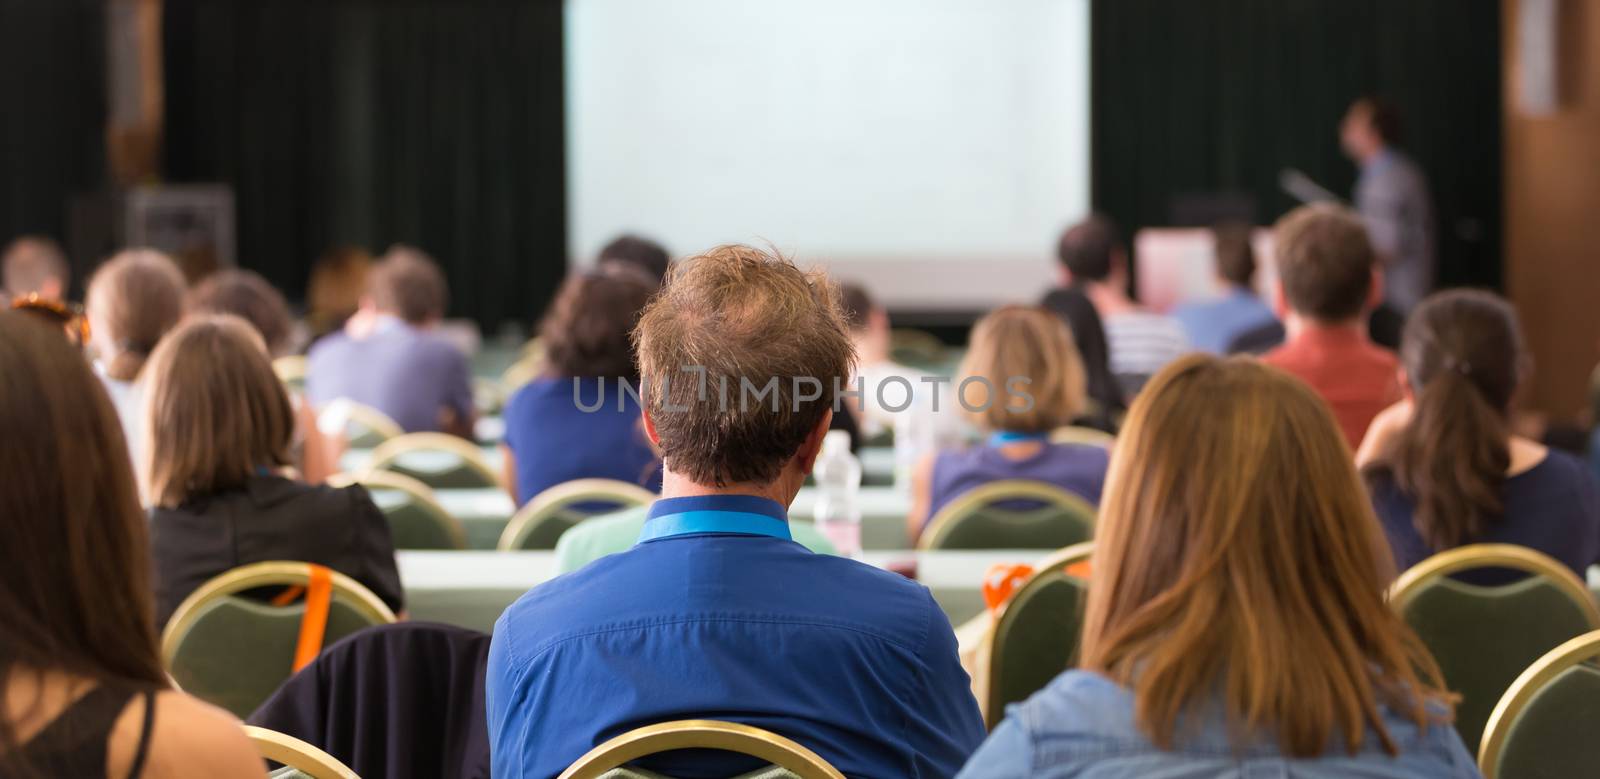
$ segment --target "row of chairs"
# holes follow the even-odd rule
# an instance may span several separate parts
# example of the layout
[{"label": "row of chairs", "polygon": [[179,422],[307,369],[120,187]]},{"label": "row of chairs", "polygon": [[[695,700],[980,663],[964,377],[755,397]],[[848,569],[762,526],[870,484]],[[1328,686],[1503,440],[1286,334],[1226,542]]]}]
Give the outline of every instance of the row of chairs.
[{"label": "row of chairs", "polygon": [[[1477,749],[1484,776],[1579,776],[1600,765],[1600,749],[1587,732],[1600,715],[1600,610],[1592,593],[1564,565],[1536,551],[1512,545],[1484,544],[1463,547],[1436,555],[1405,572],[1390,589],[1389,600],[1430,649],[1451,689],[1461,695],[1454,724],[1467,746]],[[1088,584],[1080,574],[1093,552],[1092,542],[1061,550],[1040,563],[1036,571],[1000,607],[978,650],[976,688],[990,729],[997,725],[1007,705],[1024,700],[1075,663]],[[1511,569],[1526,576],[1503,586],[1480,586],[1459,581],[1453,575],[1480,569]]]}]

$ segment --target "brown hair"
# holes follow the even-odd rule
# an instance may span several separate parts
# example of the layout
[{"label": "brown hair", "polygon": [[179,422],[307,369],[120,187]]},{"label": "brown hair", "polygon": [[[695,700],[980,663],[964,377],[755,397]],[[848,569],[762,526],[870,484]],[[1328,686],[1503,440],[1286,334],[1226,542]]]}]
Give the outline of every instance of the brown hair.
[{"label": "brown hair", "polygon": [[867,328],[872,312],[877,307],[870,294],[863,285],[848,282],[840,285],[840,296],[841,312],[852,331],[859,332]]},{"label": "brown hair", "polygon": [[9,243],[0,259],[0,288],[12,296],[20,296],[40,291],[47,280],[54,279],[59,282],[61,296],[65,297],[70,275],[69,266],[61,247],[52,239],[42,236],[22,236]]},{"label": "brown hair", "polygon": [[632,234],[625,234],[615,239],[602,248],[598,256],[600,263],[622,263],[636,268],[651,277],[657,285],[665,278],[670,265],[670,256],[666,249],[652,240]]},{"label": "brown hair", "polygon": [[118,253],[96,270],[89,283],[86,306],[91,323],[91,341],[100,346],[107,374],[115,380],[131,381],[137,378],[144,364],[161,339],[181,319],[186,283],[182,273],[167,255],[151,249],[132,249]]},{"label": "brown hair", "polygon": [[[674,265],[662,289],[644,311],[634,334],[644,383],[643,401],[658,433],[665,467],[700,484],[723,486],[731,483],[772,482],[832,407],[855,362],[853,347],[838,308],[836,287],[820,272],[804,272],[783,256],[745,245],[722,246]],[[800,383],[810,378],[821,384],[817,400],[799,400],[796,385],[809,395],[812,388]],[[695,371],[705,369],[705,394]],[[771,381],[776,393],[758,398]]]},{"label": "brown hair", "polygon": [[1297,208],[1279,220],[1273,228],[1279,278],[1287,303],[1292,310],[1324,323],[1340,323],[1358,316],[1366,307],[1372,283],[1375,255],[1364,226],[1357,215],[1343,207],[1330,204],[1314,204]]},{"label": "brown hair", "polygon": [[1508,414],[1525,364],[1517,316],[1507,302],[1485,291],[1455,290],[1436,294],[1423,301],[1408,319],[1403,332],[1401,358],[1416,401],[1411,421],[1366,470],[1369,481],[1386,477],[1416,501],[1414,522],[1423,539],[1435,550],[1449,549],[1479,539],[1502,510],[1502,490],[1510,463]]},{"label": "brown hair", "polygon": [[544,347],[547,366],[554,374],[562,376],[612,377],[636,381],[639,376],[630,335],[654,289],[643,273],[631,271],[624,273],[596,272],[573,275],[564,283],[541,326],[540,335]]},{"label": "brown hair", "polygon": [[226,315],[200,317],[186,321],[170,334],[152,356],[146,402],[147,446],[145,472],[148,497],[159,506],[176,507],[193,498],[243,486],[259,469],[286,466],[295,420],[287,393],[273,371],[261,338],[244,320]]},{"label": "brown hair", "polygon": [[1397,146],[1404,142],[1403,124],[1398,109],[1389,101],[1380,97],[1369,95],[1358,98],[1351,106],[1351,110],[1362,110],[1366,112],[1367,119],[1373,129],[1386,145]]},{"label": "brown hair", "polygon": [[426,253],[402,244],[390,248],[372,269],[368,277],[368,293],[379,310],[396,316],[413,325],[421,324],[443,317],[448,301],[447,283],[439,267]]},{"label": "brown hair", "polygon": [[1251,241],[1252,229],[1247,223],[1221,223],[1212,228],[1218,276],[1240,287],[1250,288],[1257,269],[1256,259]]},{"label": "brown hair", "polygon": [[242,318],[254,328],[264,341],[270,355],[280,355],[286,351],[292,328],[292,321],[287,304],[282,295],[257,273],[245,270],[225,270],[210,275],[190,291],[187,301],[188,314],[231,314]]},{"label": "brown hair", "polygon": [[[61,335],[58,329],[17,311],[0,313],[0,426],[7,440],[0,448],[0,472],[6,479],[0,498],[0,626],[0,690],[7,689],[16,674],[54,670],[107,683],[150,689],[167,687],[157,650],[146,530],[121,425],[107,395],[80,354]],[[15,722],[0,712],[0,773],[26,775],[30,767],[20,764]]]},{"label": "brown hair", "polygon": [[1058,261],[1071,273],[1075,281],[1103,281],[1109,276],[1113,268],[1114,255],[1124,250],[1115,225],[1106,215],[1094,214],[1083,221],[1067,229],[1059,240],[1057,248]]},{"label": "brown hair", "polygon": [[1447,702],[1436,665],[1422,644],[1384,599],[1384,588],[1393,575],[1393,560],[1331,413],[1310,389],[1287,374],[1249,359],[1191,355],[1160,371],[1136,398],[1114,452],[1099,518],[1082,645],[1083,666],[1132,689],[1139,727],[1163,750],[1174,747],[1179,718],[1220,693],[1234,739],[1270,734],[1294,758],[1323,754],[1334,734],[1354,754],[1370,725],[1390,755],[1397,751],[1378,709],[1381,704],[1425,727],[1432,721],[1428,706]]},{"label": "brown hair", "polygon": [[337,328],[358,310],[362,296],[367,289],[367,279],[372,263],[372,255],[363,248],[349,246],[331,248],[319,257],[312,269],[307,292],[308,319],[316,333],[327,332]]},{"label": "brown hair", "polygon": [[[1023,432],[1046,432],[1070,423],[1087,409],[1085,369],[1068,326],[1051,312],[1038,307],[1014,305],[1002,307],[980,319],[972,330],[969,348],[957,373],[962,377],[955,391],[966,385],[971,388],[963,394],[964,408],[982,408],[967,414],[983,429]],[[975,396],[987,386],[976,380],[968,384],[968,377],[982,377],[990,390],[982,400]],[[1011,393],[1010,389],[1025,391],[1033,400]],[[1018,377],[1028,380],[1024,383],[1011,382]]]}]

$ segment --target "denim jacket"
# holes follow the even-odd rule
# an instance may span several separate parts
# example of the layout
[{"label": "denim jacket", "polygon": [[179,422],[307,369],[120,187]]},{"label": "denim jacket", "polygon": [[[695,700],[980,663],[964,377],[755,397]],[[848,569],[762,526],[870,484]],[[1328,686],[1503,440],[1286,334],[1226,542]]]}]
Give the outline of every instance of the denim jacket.
[{"label": "denim jacket", "polygon": [[1413,722],[1383,708],[1384,725],[1399,751],[1398,757],[1388,756],[1371,730],[1354,756],[1336,742],[1323,756],[1307,759],[1286,758],[1269,738],[1235,750],[1231,745],[1219,701],[1210,705],[1213,716],[1203,717],[1196,731],[1185,719],[1179,722],[1179,745],[1172,751],[1159,750],[1134,724],[1134,700],[1130,691],[1097,674],[1069,670],[1023,704],[1009,707],[1007,717],[967,763],[957,779],[1008,779],[1012,777],[1109,779],[1158,777],[1162,779],[1265,778],[1322,779],[1336,777],[1392,778],[1481,776],[1454,728],[1444,722],[1419,731]]}]

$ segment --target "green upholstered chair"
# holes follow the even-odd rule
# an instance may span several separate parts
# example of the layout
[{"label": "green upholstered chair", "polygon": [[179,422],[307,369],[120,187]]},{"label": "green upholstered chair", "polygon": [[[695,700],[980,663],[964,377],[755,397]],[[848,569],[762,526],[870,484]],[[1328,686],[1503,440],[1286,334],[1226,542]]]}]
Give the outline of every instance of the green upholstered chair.
[{"label": "green upholstered chair", "polygon": [[357,476],[341,474],[330,478],[329,483],[335,486],[359,484],[366,488],[377,506],[387,518],[395,548],[421,550],[457,550],[466,548],[466,536],[463,524],[440,505],[431,489],[417,480],[389,471],[368,471]]},{"label": "green upholstered chair", "polygon": [[[989,483],[958,496],[932,517],[919,540],[918,547],[924,550],[957,549],[1057,549],[1090,540],[1097,510],[1081,497],[1050,484],[1024,480],[1004,480]],[[1028,505],[1021,509],[1013,504]]]},{"label": "green upholstered chair", "polygon": [[924,370],[933,371],[943,367],[946,361],[947,347],[941,340],[927,331],[905,328],[895,328],[890,333],[890,343],[891,358],[894,362]]},{"label": "green upholstered chair", "polygon": [[254,726],[243,726],[246,734],[263,758],[283,766],[270,773],[271,779],[359,779],[358,775],[335,758],[308,743],[282,733]]},{"label": "green upholstered chair", "polygon": [[806,747],[774,733],[747,725],[709,720],[682,720],[638,728],[611,739],[591,750],[560,775],[559,779],[661,779],[661,775],[623,767],[627,764],[650,755],[684,749],[711,749],[748,755],[767,762],[782,773],[767,769],[744,775],[741,779],[777,779],[782,776],[797,779],[845,779],[839,771]]},{"label": "green upholstered chair", "polygon": [[[1438,663],[1448,687],[1463,696],[1455,712],[1457,730],[1470,751],[1476,749],[1496,703],[1521,672],[1552,649],[1571,638],[1600,628],[1600,610],[1582,583],[1563,564],[1533,550],[1503,543],[1462,546],[1430,557],[1402,574],[1390,590],[1389,600],[1426,645]],[[1513,583],[1489,588],[1452,579],[1452,574],[1482,568],[1513,569],[1529,575]]]},{"label": "green upholstered chair", "polygon": [[988,645],[979,657],[987,657],[987,665],[978,671],[987,676],[980,686],[985,695],[984,708],[986,724],[991,730],[1004,718],[1006,705],[1023,701],[1076,663],[1087,593],[1087,581],[1068,572],[1069,567],[1087,561],[1094,549],[1091,541],[1062,549],[1037,565],[1034,574],[1005,602],[985,640]]},{"label": "green upholstered chair", "polygon": [[350,449],[373,449],[394,438],[400,437],[405,432],[399,425],[382,412],[347,399],[339,399],[327,405],[318,415],[318,426],[324,433],[335,434],[342,437],[345,446]]},{"label": "green upholstered chair", "polygon": [[391,471],[417,480],[433,489],[472,489],[501,487],[500,480],[477,446],[458,437],[440,433],[410,433],[384,442],[374,450],[368,469]]},{"label": "green upholstered chair", "polygon": [[[632,767],[624,766],[612,770],[600,775],[599,779],[675,779],[666,775]],[[797,775],[793,772],[778,766],[771,766],[767,768],[740,775],[733,779],[797,779]]]},{"label": "green upholstered chair", "polygon": [[1535,779],[1592,775],[1600,765],[1600,739],[1594,739],[1595,723],[1600,722],[1600,631],[1593,631],[1571,640],[1554,649],[1524,671],[1501,698],[1489,720],[1479,752],[1479,767],[1486,779],[1531,777]]},{"label": "green upholstered chair", "polygon": [[[244,566],[220,575],[202,585],[177,608],[162,634],[162,658],[173,680],[182,690],[230,711],[242,719],[249,715],[291,675],[305,607],[303,602],[280,606],[246,597],[245,593],[266,588],[303,587],[310,583],[312,565],[302,562],[274,561]],[[361,629],[396,621],[390,609],[368,589],[343,574],[331,571],[332,591],[322,645],[326,646]]]},{"label": "green upholstered chair", "polygon": [[532,499],[510,519],[497,546],[501,550],[541,550],[554,549],[561,535],[586,518],[648,504],[656,500],[657,494],[637,485],[617,480],[595,478],[570,481],[548,488]]}]

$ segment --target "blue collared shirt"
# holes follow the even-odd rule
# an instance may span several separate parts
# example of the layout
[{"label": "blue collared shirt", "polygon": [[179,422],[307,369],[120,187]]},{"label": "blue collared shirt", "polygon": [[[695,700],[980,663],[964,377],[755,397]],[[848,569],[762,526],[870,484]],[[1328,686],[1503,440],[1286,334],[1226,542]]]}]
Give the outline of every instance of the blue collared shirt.
[{"label": "blue collared shirt", "polygon": [[1263,326],[1276,318],[1270,308],[1248,289],[1234,287],[1218,298],[1182,304],[1172,312],[1184,329],[1192,345],[1198,349],[1214,354],[1225,354],[1236,339],[1247,331]]},{"label": "blue collared shirt", "polygon": [[[554,777],[591,748],[630,729],[664,721],[695,718],[727,720],[766,728],[810,748],[851,778],[951,777],[985,736],[981,719],[959,659],[952,627],[926,588],[900,576],[839,557],[814,554],[789,539],[784,506],[752,495],[661,499],[654,504],[638,545],[535,588],[510,607],[497,623],[488,661],[486,691],[493,774],[498,779]],[[757,766],[732,754],[684,752],[644,762],[644,767],[679,777],[729,776]]]},{"label": "blue collared shirt", "polygon": [[1220,701],[1210,703],[1195,730],[1188,731],[1174,750],[1160,750],[1135,724],[1133,695],[1125,688],[1095,673],[1069,670],[1023,704],[1009,707],[1007,716],[959,775],[958,779],[1062,779],[1072,777],[1103,779],[1211,779],[1215,777],[1281,777],[1285,779],[1328,779],[1357,776],[1373,779],[1468,779],[1481,776],[1453,726],[1443,721],[1420,730],[1414,722],[1380,706],[1384,727],[1397,747],[1398,755],[1388,756],[1371,727],[1356,754],[1345,752],[1340,736],[1334,734],[1327,752],[1316,758],[1296,759],[1285,756],[1268,738],[1237,748],[1231,743]]}]

